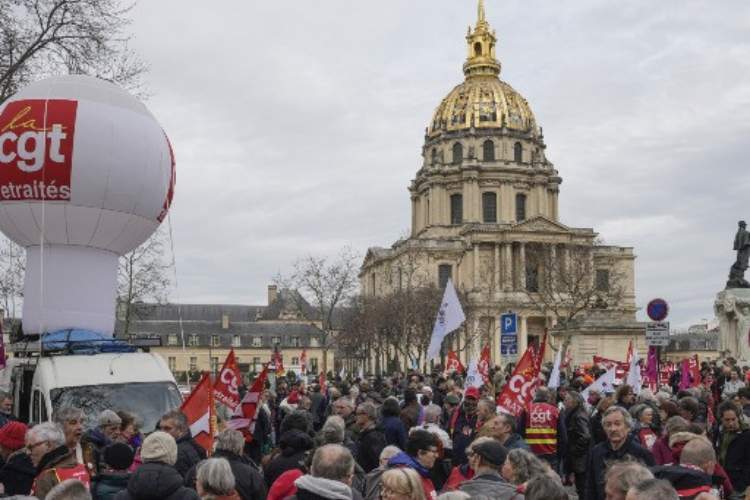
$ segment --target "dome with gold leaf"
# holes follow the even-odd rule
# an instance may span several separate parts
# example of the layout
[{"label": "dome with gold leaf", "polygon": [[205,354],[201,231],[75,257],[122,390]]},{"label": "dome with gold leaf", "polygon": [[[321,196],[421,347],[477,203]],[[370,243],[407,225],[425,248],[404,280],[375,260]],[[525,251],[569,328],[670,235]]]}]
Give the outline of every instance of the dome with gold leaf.
[{"label": "dome with gold leaf", "polygon": [[499,79],[501,64],[495,57],[496,36],[485,17],[483,1],[479,1],[477,24],[473,31],[469,29],[467,36],[468,56],[463,68],[466,79],[449,93],[438,106],[426,132],[429,139],[435,139],[445,133],[473,129],[506,129],[538,136],[538,131],[534,115],[527,101],[507,83]]}]

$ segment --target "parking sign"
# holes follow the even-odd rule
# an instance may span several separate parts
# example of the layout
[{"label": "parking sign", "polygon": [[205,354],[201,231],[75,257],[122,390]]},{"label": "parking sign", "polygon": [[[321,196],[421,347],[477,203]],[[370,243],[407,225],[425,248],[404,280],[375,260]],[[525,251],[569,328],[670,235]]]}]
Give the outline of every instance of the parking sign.
[{"label": "parking sign", "polygon": [[517,315],[518,314],[514,313],[501,314],[501,335],[515,335],[517,332]]}]

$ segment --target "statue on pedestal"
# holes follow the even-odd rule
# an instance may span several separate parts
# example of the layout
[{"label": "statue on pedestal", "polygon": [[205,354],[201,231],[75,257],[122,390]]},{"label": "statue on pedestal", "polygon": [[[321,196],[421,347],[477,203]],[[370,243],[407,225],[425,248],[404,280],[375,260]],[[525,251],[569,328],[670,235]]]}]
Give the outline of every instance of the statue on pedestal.
[{"label": "statue on pedestal", "polygon": [[736,288],[750,288],[750,283],[744,279],[744,274],[748,267],[748,261],[750,257],[750,233],[746,229],[746,221],[738,221],[738,230],[735,237],[733,250],[737,251],[737,257],[735,263],[730,267],[729,279],[726,286],[727,289]]}]

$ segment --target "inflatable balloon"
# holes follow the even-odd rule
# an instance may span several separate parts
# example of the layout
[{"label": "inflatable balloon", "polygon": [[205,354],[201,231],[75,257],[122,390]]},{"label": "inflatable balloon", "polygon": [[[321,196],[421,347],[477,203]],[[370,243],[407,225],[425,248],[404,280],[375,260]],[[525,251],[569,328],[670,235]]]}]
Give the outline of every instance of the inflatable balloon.
[{"label": "inflatable balloon", "polygon": [[44,333],[66,328],[88,329],[111,336],[114,331],[118,258],[146,241],[165,217],[171,203],[175,180],[174,157],[167,137],[155,119],[142,103],[114,84],[91,77],[65,76],[40,81],[25,88],[0,105],[0,230],[28,251],[24,286],[23,327],[25,334]]}]

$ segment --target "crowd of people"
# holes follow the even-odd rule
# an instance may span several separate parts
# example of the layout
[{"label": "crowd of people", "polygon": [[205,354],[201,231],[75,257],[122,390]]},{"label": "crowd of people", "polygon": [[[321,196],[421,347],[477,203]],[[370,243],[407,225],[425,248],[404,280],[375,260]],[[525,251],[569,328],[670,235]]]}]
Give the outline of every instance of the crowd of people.
[{"label": "crowd of people", "polygon": [[0,492],[4,497],[51,499],[155,500],[160,499],[384,499],[388,500],[473,499],[601,500],[750,498],[750,371],[729,360],[701,364],[701,383],[668,385],[657,390],[621,384],[611,393],[591,391],[589,386],[598,373],[575,371],[552,390],[540,383],[521,415],[506,414],[495,402],[510,373],[496,369],[482,388],[464,386],[460,373],[412,373],[353,380],[329,377],[324,387],[281,377],[262,393],[252,434],[235,430],[221,418],[212,450],[204,450],[192,437],[186,416],[177,409],[163,415],[157,429],[140,429],[138,415],[114,409],[88,416],[81,408],[57,408],[51,421],[30,426],[11,415],[12,397],[0,391]]}]

